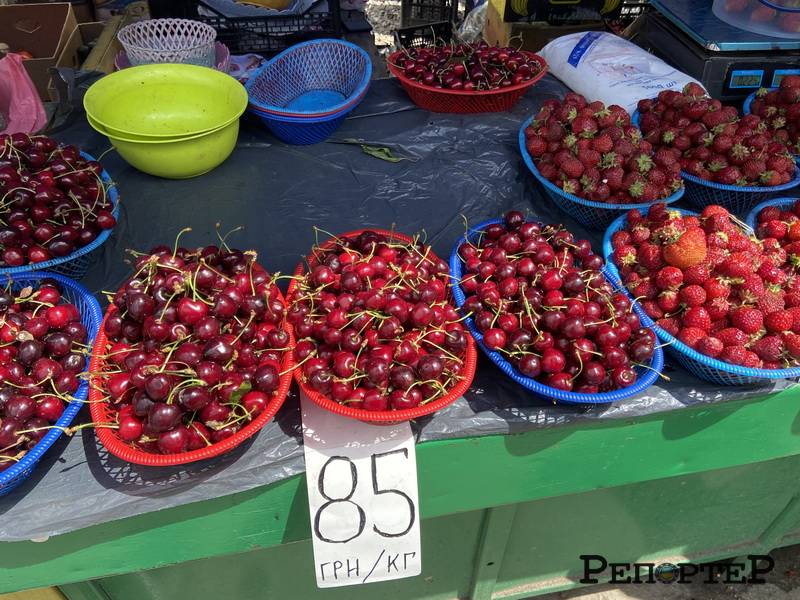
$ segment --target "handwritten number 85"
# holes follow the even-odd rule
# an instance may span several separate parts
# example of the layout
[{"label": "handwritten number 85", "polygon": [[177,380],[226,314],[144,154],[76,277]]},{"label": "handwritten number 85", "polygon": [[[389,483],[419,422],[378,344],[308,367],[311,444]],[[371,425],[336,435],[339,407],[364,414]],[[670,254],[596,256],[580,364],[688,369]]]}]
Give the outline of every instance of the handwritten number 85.
[{"label": "handwritten number 85", "polygon": [[[358,482],[358,474],[356,466],[349,458],[342,456],[333,456],[325,463],[320,471],[317,482],[319,493],[326,501],[318,510],[314,519],[314,531],[318,538],[329,543],[346,543],[363,534],[366,522],[366,515],[363,508],[351,500],[357,488]],[[345,539],[332,539],[324,536],[319,528],[322,514],[329,506],[343,502],[351,504],[358,510],[359,521],[358,528],[355,534]],[[404,530],[393,533],[383,531],[373,524],[373,530],[380,535],[387,538],[403,536],[409,532],[415,522],[416,514],[413,502],[407,494],[397,489],[380,489],[377,475],[378,459],[402,452],[404,458],[408,458],[408,450],[404,448],[383,453],[373,454],[371,460],[372,487],[374,495],[395,494],[400,496],[408,503],[409,511],[409,517],[408,524]],[[350,491],[344,496],[337,498],[329,496],[325,490],[325,478],[328,466],[335,461],[344,461],[350,465],[351,485]]]}]

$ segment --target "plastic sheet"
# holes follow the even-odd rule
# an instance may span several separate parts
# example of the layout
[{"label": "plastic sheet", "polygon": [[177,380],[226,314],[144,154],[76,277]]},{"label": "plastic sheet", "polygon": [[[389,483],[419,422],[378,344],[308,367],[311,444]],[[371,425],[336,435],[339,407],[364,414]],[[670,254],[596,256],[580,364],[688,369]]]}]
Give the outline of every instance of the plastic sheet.
[{"label": "plastic sheet", "polygon": [[[562,95],[565,87],[548,75],[508,113],[477,115],[433,115],[412,106],[396,81],[375,80],[366,99],[328,143],[301,147],[283,145],[255,123],[244,124],[235,154],[216,170],[195,180],[169,181],[140,174],[111,152],[102,161],[120,187],[123,216],[83,283],[95,292],[116,289],[130,271],[124,260],[126,248],[146,249],[156,244],[169,243],[183,226],[194,228],[181,241],[187,244],[206,244],[215,241],[215,223],[221,223],[223,232],[243,224],[246,228],[230,237],[231,243],[242,248],[255,248],[267,269],[289,273],[315,241],[314,225],[335,233],[369,226],[424,233],[439,255],[447,257],[453,244],[464,231],[464,218],[475,224],[514,208],[526,210],[546,222],[565,222],[576,234],[589,236],[599,253],[602,233],[589,234],[555,208],[524,167],[516,144],[519,125],[547,98]],[[297,397],[292,395],[274,421],[250,441],[225,457],[184,468],[153,469],[122,464],[99,448],[93,431],[85,430],[70,441],[62,437],[27,483],[0,501],[0,537],[2,541],[39,539],[105,522],[240,492],[280,480],[303,471]],[[666,369],[672,381],[651,387],[645,394],[605,407],[586,408],[550,405],[527,393],[481,356],[476,380],[465,398],[415,425],[420,441],[508,433],[608,419],[626,419],[701,404],[762,395],[771,388],[720,389],[697,380],[678,368]],[[78,112],[58,136],[99,157],[108,147],[108,141],[91,131]],[[416,159],[392,164],[364,154],[358,145],[334,143],[347,138],[362,138],[371,145],[391,147],[392,153]],[[790,385],[780,381],[774,390]]]}]

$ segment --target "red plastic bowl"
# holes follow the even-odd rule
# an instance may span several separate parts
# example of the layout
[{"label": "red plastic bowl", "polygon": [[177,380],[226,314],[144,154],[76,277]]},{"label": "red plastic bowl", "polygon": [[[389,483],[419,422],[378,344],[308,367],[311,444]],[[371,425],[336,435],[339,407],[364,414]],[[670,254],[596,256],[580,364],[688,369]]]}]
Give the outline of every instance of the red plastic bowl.
[{"label": "red plastic bowl", "polygon": [[[326,397],[313,389],[303,381],[301,369],[295,369],[294,376],[302,392],[322,408],[339,415],[369,423],[387,425],[415,419],[435,412],[454,402],[468,390],[475,376],[478,356],[474,340],[471,335],[467,335],[467,347],[464,360],[464,371],[462,379],[443,397],[415,408],[402,410],[372,411],[351,408]],[[349,232],[338,235],[339,239],[356,237],[365,231],[372,231],[405,243],[413,243],[413,238],[397,232],[373,228],[368,228]],[[294,270],[294,277],[287,293],[289,303],[296,287],[296,279],[303,276],[305,269],[302,261]],[[326,249],[334,246],[336,242],[332,239],[319,245],[318,248]],[[311,267],[317,263],[317,258],[312,253],[306,259]]]},{"label": "red plastic bowl", "polygon": [[412,101],[421,108],[438,113],[467,113],[500,112],[509,110],[516,104],[529,88],[536,84],[547,72],[547,63],[541,56],[525,51],[520,51],[538,63],[542,69],[531,80],[507,87],[494,90],[471,91],[439,89],[426,86],[407,77],[402,69],[397,66],[397,62],[403,53],[401,49],[390,55],[387,61],[388,69],[400,82]]},{"label": "red plastic bowl", "polygon": [[[102,444],[111,454],[127,462],[139,465],[158,467],[182,465],[219,456],[231,450],[256,433],[273,418],[286,399],[291,384],[294,368],[293,351],[284,352],[279,388],[265,410],[252,421],[234,435],[222,441],[203,448],[179,454],[167,455],[149,453],[136,448],[120,439],[117,435],[115,429],[99,426],[95,429]],[[111,423],[115,421],[114,412],[103,399],[105,395],[102,389],[103,379],[95,376],[91,381],[88,400],[93,423]],[[104,331],[105,319],[116,311],[116,307],[112,303],[107,311],[103,324],[96,338],[90,366],[90,373],[99,373],[104,370],[105,362],[103,358],[107,342],[107,338]],[[289,348],[293,347],[295,343],[292,327],[285,321],[284,326],[290,337]]]}]

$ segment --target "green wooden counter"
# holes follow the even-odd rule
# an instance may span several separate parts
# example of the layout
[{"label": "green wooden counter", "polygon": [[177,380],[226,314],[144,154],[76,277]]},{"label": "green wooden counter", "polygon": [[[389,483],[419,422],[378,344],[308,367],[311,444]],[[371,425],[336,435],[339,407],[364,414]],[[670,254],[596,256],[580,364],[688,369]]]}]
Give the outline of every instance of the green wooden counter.
[{"label": "green wooden counter", "polygon": [[100,525],[40,542],[0,543],[0,593],[56,584],[70,600],[309,598],[339,599],[378,598],[519,598],[576,586],[582,567],[579,554],[600,554],[615,562],[654,558],[654,562],[715,559],[765,551],[800,541],[800,391],[799,387],[755,399],[719,403],[628,420],[585,423],[519,434],[424,443],[417,447],[422,524],[423,574],[418,577],[364,586],[317,590],[314,579],[305,483],[301,476],[236,495]]}]

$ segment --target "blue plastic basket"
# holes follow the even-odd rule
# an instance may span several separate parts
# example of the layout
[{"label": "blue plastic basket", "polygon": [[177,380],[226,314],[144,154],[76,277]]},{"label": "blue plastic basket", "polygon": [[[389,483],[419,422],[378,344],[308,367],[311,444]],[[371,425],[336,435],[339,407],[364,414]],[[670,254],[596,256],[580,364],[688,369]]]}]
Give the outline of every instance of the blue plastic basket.
[{"label": "blue plastic basket", "polygon": [[755,205],[779,196],[784,192],[800,185],[800,168],[795,167],[795,176],[792,181],[782,185],[768,187],[725,185],[707,181],[682,171],[681,174],[684,179],[686,188],[686,199],[696,207],[701,209],[708,205],[715,204],[721,205],[736,215],[743,216]]},{"label": "blue plastic basket", "polygon": [[[87,345],[91,345],[100,328],[103,315],[99,303],[85,287],[60,274],[49,272],[37,271],[13,276],[0,276],[0,284],[4,286],[11,279],[13,289],[18,290],[26,286],[35,286],[44,279],[52,279],[60,285],[63,297],[76,306],[80,312],[82,324],[87,328]],[[19,485],[30,476],[40,459],[62,434],[62,428],[68,427],[81,408],[88,394],[89,384],[84,379],[74,395],[74,400],[67,406],[59,419],[35,447],[26,454],[19,462],[0,474],[0,496],[7,494]]]},{"label": "blue plastic basket", "polygon": [[[604,229],[617,217],[631,209],[647,210],[653,203],[622,204],[611,204],[587,200],[565,192],[543,177],[534,163],[525,146],[525,131],[535,117],[531,117],[522,124],[518,135],[520,150],[524,161],[530,171],[543,186],[549,197],[558,207],[584,226],[596,229]],[[683,196],[685,190],[682,188],[666,198],[657,200],[668,204],[675,202]]]},{"label": "blue plastic basket", "polygon": [[330,136],[340,125],[344,119],[361,101],[366,94],[372,75],[371,60],[365,51],[351,43],[333,39],[322,39],[302,43],[287,49],[259,69],[246,84],[250,106],[249,112],[259,118],[275,136],[287,143],[301,145],[318,143]]},{"label": "blue plastic basket", "polygon": [[[719,204],[735,214],[742,216],[756,204],[777,197],[780,193],[800,185],[800,169],[796,169],[794,179],[788,183],[773,187],[725,185],[703,180],[684,171],[680,171],[685,183],[685,192],[686,200],[701,209],[710,204]],[[639,128],[639,113],[638,108],[632,115],[632,123]],[[745,114],[749,113],[749,108],[753,93],[745,102]]]},{"label": "blue plastic basket", "polygon": [[[743,106],[743,112],[745,115],[750,114],[751,110],[751,105],[753,101],[756,97],[757,92],[752,92],[745,100]],[[800,165],[800,155],[794,153],[794,158],[796,162]],[[769,92],[779,88],[768,88]]]},{"label": "blue plastic basket", "polygon": [[[558,390],[523,375],[500,353],[486,347],[483,342],[483,336],[476,326],[473,318],[469,317],[464,320],[467,328],[485,355],[507,375],[514,381],[539,396],[558,403],[573,404],[606,404],[634,396],[644,391],[654,383],[663,369],[664,359],[661,347],[656,348],[649,367],[636,367],[638,377],[636,382],[629,387],[604,393],[588,394]],[[475,242],[477,237],[490,225],[504,222],[500,219],[492,219],[470,228],[464,236],[457,241],[451,253],[449,261],[453,296],[458,307],[462,307],[466,298],[460,284],[462,274],[461,261],[458,250],[464,240]],[[638,305],[633,306],[643,323],[646,316]],[[606,277],[613,282],[613,278]]]},{"label": "blue plastic basket", "polygon": [[782,209],[791,208],[800,198],[781,197],[783,198],[775,198],[761,203],[754,207],[748,214],[744,222],[755,232],[758,213],[765,208],[772,206],[777,206]]},{"label": "blue plastic basket", "polygon": [[[0,268],[0,276],[14,276],[36,272],[44,270],[63,275],[72,279],[79,280],[84,277],[91,263],[91,253],[105,242],[111,235],[111,229],[102,230],[94,241],[66,256],[37,263],[32,263],[17,267]],[[112,215],[119,221],[119,197],[117,189],[108,173],[104,169],[101,174],[102,181],[107,187],[107,194],[113,205]],[[87,160],[95,160],[91,155],[81,152],[82,157]]]},{"label": "blue plastic basket", "polygon": [[[800,367],[785,369],[755,369],[735,365],[711,358],[692,349],[654,323],[652,319],[641,310],[639,313],[644,324],[653,328],[659,338],[665,345],[670,355],[676,359],[685,369],[697,377],[718,385],[737,386],[762,384],[769,380],[784,379],[800,379]],[[637,306],[639,305],[622,283],[620,275],[612,259],[613,250],[611,240],[613,234],[624,227],[626,215],[622,215],[607,229],[603,242],[603,250],[606,262],[606,269],[620,287]],[[694,212],[675,208],[685,215],[698,215]]]}]

